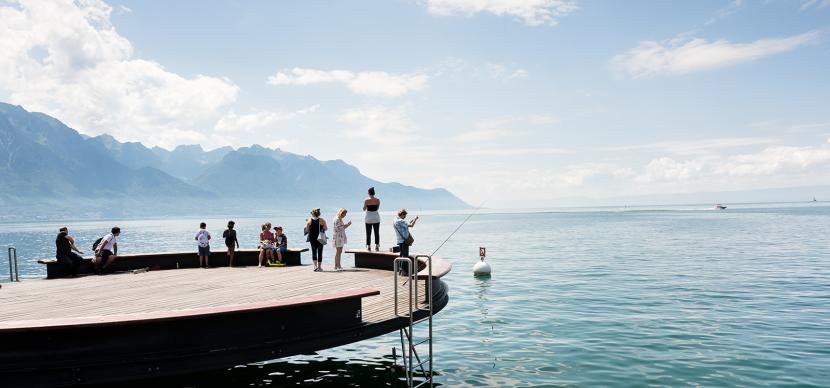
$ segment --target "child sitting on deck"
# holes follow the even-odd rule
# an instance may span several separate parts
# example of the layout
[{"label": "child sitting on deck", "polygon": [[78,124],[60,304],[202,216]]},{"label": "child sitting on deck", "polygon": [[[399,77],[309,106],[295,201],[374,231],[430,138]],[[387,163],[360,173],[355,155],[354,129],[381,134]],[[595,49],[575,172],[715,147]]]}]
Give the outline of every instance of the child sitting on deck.
[{"label": "child sitting on deck", "polygon": [[283,257],[283,253],[287,252],[287,236],[283,234],[283,230],[282,226],[278,226],[274,228],[275,232],[274,241],[274,250],[279,264],[284,264]]}]

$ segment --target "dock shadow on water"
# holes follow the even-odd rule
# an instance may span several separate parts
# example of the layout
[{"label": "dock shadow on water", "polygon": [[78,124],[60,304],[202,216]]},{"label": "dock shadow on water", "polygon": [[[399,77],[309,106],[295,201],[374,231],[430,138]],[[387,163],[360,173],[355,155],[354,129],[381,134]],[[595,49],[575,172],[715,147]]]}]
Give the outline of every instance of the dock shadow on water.
[{"label": "dock shadow on water", "polygon": [[[154,386],[165,387],[197,388],[210,387],[256,387],[303,386],[326,387],[407,387],[405,370],[401,365],[400,355],[396,366],[392,355],[385,355],[381,357],[373,357],[344,359],[312,354],[247,364],[211,371],[146,380],[120,383],[120,387],[133,388]],[[416,384],[422,380],[416,378]]]}]

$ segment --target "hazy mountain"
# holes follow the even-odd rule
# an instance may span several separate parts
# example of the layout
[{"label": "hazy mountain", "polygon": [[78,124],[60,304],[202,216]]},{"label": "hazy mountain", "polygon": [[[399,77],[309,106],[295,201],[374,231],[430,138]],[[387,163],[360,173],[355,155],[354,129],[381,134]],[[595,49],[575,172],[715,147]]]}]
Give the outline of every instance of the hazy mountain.
[{"label": "hazy mountain", "polygon": [[[81,205],[103,202],[119,207],[127,203],[133,209],[146,209],[151,212],[159,209],[178,210],[210,208],[229,208],[248,209],[265,204],[270,208],[285,208],[315,206],[355,206],[361,202],[368,187],[375,186],[387,209],[403,205],[416,208],[464,208],[468,205],[444,189],[426,190],[394,183],[379,182],[362,175],[358,169],[340,160],[325,161],[255,145],[237,150],[227,147],[205,152],[199,145],[184,145],[170,151],[159,148],[148,148],[140,143],[131,142],[121,143],[111,136],[85,137],[53,118],[40,113],[31,113],[18,106],[0,103],[0,200],[0,204],[22,205],[41,205],[50,209],[63,203]],[[194,197],[204,199],[200,201],[189,201]]]},{"label": "hazy mountain", "polygon": [[110,155],[122,164],[132,168],[154,167],[173,176],[184,180],[193,178],[201,174],[214,163],[218,162],[229,152],[234,150],[230,147],[223,147],[206,152],[198,145],[181,145],[170,151],[159,147],[149,148],[138,142],[129,142],[121,143],[111,136],[106,134],[87,139],[91,143],[106,150]]},{"label": "hazy mountain", "polygon": [[361,201],[368,187],[373,186],[384,202],[391,205],[388,209],[399,206],[405,206],[425,208],[466,208],[468,205],[444,189],[427,190],[395,183],[386,183],[371,179],[361,174],[358,169],[341,160],[321,161],[311,156],[303,156],[283,151],[278,149],[274,150],[255,145],[228,153],[222,160],[209,168],[200,176],[190,181],[195,186],[207,188],[222,195],[231,195],[237,198],[256,199],[271,199],[298,205],[315,204],[353,204]]},{"label": "hazy mountain", "polygon": [[210,151],[204,151],[200,145],[181,145],[170,151],[155,146],[152,151],[159,157],[163,164],[162,169],[172,175],[184,179],[191,179],[200,175],[213,164],[221,160],[225,155],[233,150],[230,146],[223,147]]},{"label": "hazy mountain", "polygon": [[138,142],[128,142],[124,143],[118,142],[114,137],[104,134],[96,137],[88,138],[87,141],[111,156],[117,161],[128,167],[135,168],[151,167],[164,170],[164,163],[157,153]]},{"label": "hazy mountain", "polygon": [[[170,196],[206,196],[204,192],[151,166],[131,168],[121,163],[104,147],[90,141],[59,121],[41,113],[31,113],[18,106],[0,103],[0,182],[0,196],[7,198],[19,198],[32,201],[37,198],[108,197],[134,196],[141,197]],[[131,149],[132,147],[122,145],[122,149]]]}]

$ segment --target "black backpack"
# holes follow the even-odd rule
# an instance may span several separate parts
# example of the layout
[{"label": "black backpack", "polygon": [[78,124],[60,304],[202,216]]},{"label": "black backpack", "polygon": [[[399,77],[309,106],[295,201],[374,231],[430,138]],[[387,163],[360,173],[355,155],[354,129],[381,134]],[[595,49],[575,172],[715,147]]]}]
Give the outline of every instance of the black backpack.
[{"label": "black backpack", "polygon": [[92,249],[94,252],[102,240],[104,238],[102,237],[95,240],[95,241],[92,245]]}]

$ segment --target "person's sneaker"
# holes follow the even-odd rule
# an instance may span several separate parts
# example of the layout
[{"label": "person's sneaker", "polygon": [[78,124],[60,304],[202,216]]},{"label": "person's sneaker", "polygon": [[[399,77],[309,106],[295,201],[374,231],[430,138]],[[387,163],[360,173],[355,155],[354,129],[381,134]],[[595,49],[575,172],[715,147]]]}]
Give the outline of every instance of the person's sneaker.
[{"label": "person's sneaker", "polygon": [[379,247],[380,246],[376,245],[375,250],[377,252],[379,252]]}]

